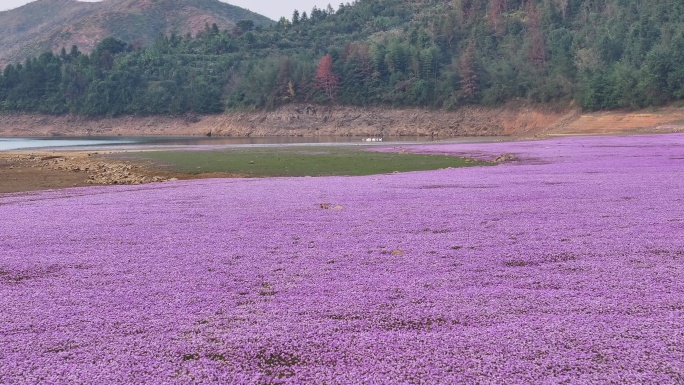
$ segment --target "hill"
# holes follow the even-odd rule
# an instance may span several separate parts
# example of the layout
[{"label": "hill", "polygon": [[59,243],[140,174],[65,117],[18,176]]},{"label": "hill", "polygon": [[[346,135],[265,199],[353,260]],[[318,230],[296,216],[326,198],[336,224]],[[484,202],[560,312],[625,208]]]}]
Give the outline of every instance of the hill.
[{"label": "hill", "polygon": [[[681,103],[684,93],[684,2],[653,0],[645,7],[642,0],[549,0],[544,2],[516,0],[359,0],[353,3],[305,12],[294,11],[292,17],[262,28],[247,22],[229,30],[206,24],[194,37],[168,33],[143,48],[129,40],[105,38],[86,56],[77,51],[57,55],[43,54],[20,65],[6,66],[0,79],[0,111],[58,114],[72,113],[91,116],[212,114],[233,111],[271,110],[279,106],[299,103],[369,107],[457,110],[464,106],[499,106],[507,103],[550,104],[587,110],[630,109]],[[172,7],[176,2],[160,0],[148,3],[136,1],[129,4]]]},{"label": "hill", "polygon": [[272,23],[270,19],[241,8],[215,0],[107,0],[95,3],[72,0],[39,0],[13,10],[0,12],[0,68],[8,63],[21,62],[27,58],[37,56],[46,51],[59,52],[63,47],[69,50],[73,45],[77,45],[81,51],[90,52],[98,42],[108,37],[112,37],[140,45],[149,45],[161,34],[169,34],[173,32],[183,35],[189,33],[193,35],[204,29],[206,25],[216,24],[220,29],[231,29],[239,20],[251,20],[257,25],[266,26]]}]

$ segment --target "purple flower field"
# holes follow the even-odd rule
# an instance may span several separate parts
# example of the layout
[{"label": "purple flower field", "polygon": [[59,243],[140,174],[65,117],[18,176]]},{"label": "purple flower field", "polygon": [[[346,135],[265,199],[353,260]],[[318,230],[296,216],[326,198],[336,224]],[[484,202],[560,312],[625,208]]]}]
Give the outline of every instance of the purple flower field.
[{"label": "purple flower field", "polygon": [[139,186],[98,187],[0,196],[0,384],[684,384],[684,135],[648,136],[568,138],[529,142],[429,145],[410,147],[419,152],[469,154],[489,159],[504,153],[517,154],[521,161],[496,166],[359,177],[197,180]]}]

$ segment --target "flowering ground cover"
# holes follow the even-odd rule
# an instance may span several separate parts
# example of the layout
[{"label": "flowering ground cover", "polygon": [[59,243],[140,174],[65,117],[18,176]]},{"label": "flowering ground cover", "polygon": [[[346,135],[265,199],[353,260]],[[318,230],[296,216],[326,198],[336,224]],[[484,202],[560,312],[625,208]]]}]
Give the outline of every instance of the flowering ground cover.
[{"label": "flowering ground cover", "polygon": [[489,159],[504,153],[516,154],[519,161],[497,166],[356,177],[197,180],[138,186],[99,187],[0,196],[0,384],[684,384],[684,135],[572,138],[516,143],[417,146],[411,150],[430,153],[467,154]]}]

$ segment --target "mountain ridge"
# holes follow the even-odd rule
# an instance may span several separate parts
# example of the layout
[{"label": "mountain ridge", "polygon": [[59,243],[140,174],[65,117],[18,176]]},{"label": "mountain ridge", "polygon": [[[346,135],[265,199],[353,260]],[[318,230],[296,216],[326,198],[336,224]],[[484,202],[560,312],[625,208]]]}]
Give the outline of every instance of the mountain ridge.
[{"label": "mountain ridge", "polygon": [[75,0],[38,0],[15,9],[0,12],[0,68],[10,63],[17,63],[46,51],[58,52],[62,47],[68,50],[75,44],[83,52],[90,52],[97,43],[107,37],[114,37],[130,43],[145,45],[149,44],[161,34],[177,33],[194,35],[204,29],[206,25],[216,24],[220,29],[231,29],[239,20],[251,20],[258,26],[265,26],[274,22],[266,17],[236,6],[216,0],[199,0],[195,1],[183,0],[106,0],[99,2],[83,2]]}]

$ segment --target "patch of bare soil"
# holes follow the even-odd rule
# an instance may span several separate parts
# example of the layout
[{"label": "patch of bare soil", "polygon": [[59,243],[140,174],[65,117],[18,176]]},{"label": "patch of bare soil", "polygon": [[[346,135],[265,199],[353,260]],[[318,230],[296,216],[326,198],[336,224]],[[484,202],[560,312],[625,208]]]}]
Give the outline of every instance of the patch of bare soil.
[{"label": "patch of bare soil", "polygon": [[684,132],[684,107],[666,107],[664,108],[627,112],[629,111],[617,111],[586,113],[575,112],[566,120],[542,130],[541,134],[560,135],[578,135],[624,133],[673,133]]},{"label": "patch of bare soil", "polygon": [[239,112],[205,116],[188,115],[180,117],[155,116],[151,117],[126,117],[95,119],[79,116],[57,116],[13,114],[0,116],[0,136],[27,137],[52,136],[129,136],[133,135],[152,136],[169,135],[254,137],[275,136],[320,136],[325,135],[352,136],[428,136],[448,138],[458,136],[500,136],[541,130],[564,118],[568,110],[545,107],[502,107],[496,108],[466,107],[456,111],[449,111],[418,109],[404,109],[400,110],[376,107],[366,108],[340,106],[288,105],[272,111]]},{"label": "patch of bare soil", "polygon": [[0,193],[4,193],[88,186],[92,185],[139,184],[180,179],[188,176],[172,174],[146,165],[108,159],[100,156],[96,153],[72,152],[13,152],[11,153],[0,153]]},{"label": "patch of bare soil", "polygon": [[0,116],[0,136],[11,137],[79,136],[223,136],[246,137],[283,136],[320,136],[325,135],[348,136],[427,136],[447,138],[461,136],[518,136],[527,137],[557,135],[647,132],[684,132],[684,108],[671,107],[632,112],[620,111],[584,113],[572,106],[511,104],[499,107],[464,107],[455,111],[416,109],[393,109],[378,107],[365,108],[341,106],[289,105],[270,111],[239,112],[204,116],[190,114],[183,116],[122,117],[95,119],[79,116],[56,116],[13,114]]}]

